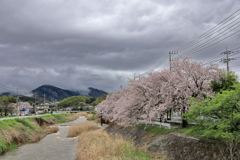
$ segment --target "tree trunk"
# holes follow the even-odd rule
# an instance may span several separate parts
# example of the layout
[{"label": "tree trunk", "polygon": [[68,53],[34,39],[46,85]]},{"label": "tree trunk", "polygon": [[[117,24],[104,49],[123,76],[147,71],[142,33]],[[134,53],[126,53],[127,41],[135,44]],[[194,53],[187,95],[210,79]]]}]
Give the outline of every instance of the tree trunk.
[{"label": "tree trunk", "polygon": [[188,122],[187,121],[183,119],[182,122],[182,127],[185,128],[188,126]]},{"label": "tree trunk", "polygon": [[5,116],[7,116],[7,110],[5,108]]},{"label": "tree trunk", "polygon": [[184,119],[186,117],[184,115],[185,111],[185,107],[182,112],[182,127],[185,128],[188,126],[188,122]]}]

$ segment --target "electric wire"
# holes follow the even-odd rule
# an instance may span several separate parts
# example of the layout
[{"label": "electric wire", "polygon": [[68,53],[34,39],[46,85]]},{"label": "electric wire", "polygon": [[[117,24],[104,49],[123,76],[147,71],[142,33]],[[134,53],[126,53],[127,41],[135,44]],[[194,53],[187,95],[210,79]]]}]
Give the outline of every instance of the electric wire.
[{"label": "electric wire", "polygon": [[16,89],[18,88],[13,88],[5,85],[1,83],[0,82],[0,86],[2,86],[9,89]]},{"label": "electric wire", "polygon": [[143,73],[138,76],[134,76],[137,78],[141,76],[143,76],[153,71],[157,68],[160,66],[158,65],[160,65],[165,61],[167,61],[165,60],[169,57],[167,55],[162,61],[149,70]]},{"label": "electric wire", "polygon": [[[230,32],[233,31],[239,27],[240,25],[232,29],[231,28],[238,24],[240,21],[237,21],[240,17],[238,17],[240,9],[239,9],[236,11],[221,22],[217,25],[194,40],[178,48],[176,51],[182,51],[187,49],[188,48],[193,47],[193,48],[186,52],[182,54],[179,54],[178,56],[187,54],[191,55],[201,51],[218,43],[232,36],[240,31],[240,30],[237,31],[225,37],[222,36],[224,36]],[[140,75],[140,76],[144,75],[153,71],[160,66],[161,67],[170,62],[166,62],[166,60],[168,57],[167,55],[162,61],[155,66],[149,70]],[[202,41],[207,37],[211,37],[207,42],[206,41],[199,45],[194,48],[193,46],[197,43],[201,42]],[[228,27],[228,28],[223,31],[219,33],[213,37],[210,36],[214,35],[213,34],[218,32],[222,30],[227,27]],[[236,16],[238,18],[234,20],[232,19],[236,18]],[[229,25],[233,24],[233,25],[229,27],[230,26]],[[223,32],[228,31],[225,33]],[[210,62],[207,63],[211,63],[211,60]],[[234,21],[230,22],[232,20]],[[222,38],[222,39],[219,38],[223,37]],[[230,31],[228,30],[231,29]],[[228,23],[229,22],[231,23]],[[234,23],[235,22],[237,23]],[[223,26],[225,27],[222,27]],[[221,27],[223,28],[220,28]]]},{"label": "electric wire", "polygon": [[[236,13],[240,11],[240,9],[238,10],[225,19],[217,25],[216,26],[212,28],[208,31],[198,37],[194,40],[182,46],[175,50],[178,51],[183,50],[183,47],[185,50],[185,48],[190,46],[188,45],[190,45],[194,44],[200,40],[197,39],[202,39],[202,38],[218,28],[224,24],[228,22],[240,14],[240,13],[239,13],[233,17],[232,16]],[[231,17],[233,18],[230,18]],[[225,21],[227,22],[224,22]]]},{"label": "electric wire", "polygon": [[202,47],[206,47],[204,49],[209,47],[215,44],[220,42],[221,41],[226,39],[239,32],[240,30],[239,30],[228,36],[223,38],[222,40],[218,41],[217,42],[210,45],[209,44],[208,42],[210,41],[210,43],[214,42],[214,41],[219,39],[220,38],[224,36],[230,32],[238,28],[239,26],[240,28],[240,25],[238,25],[238,26],[231,30],[227,32],[222,35],[221,35],[218,37],[214,36],[217,37],[213,40],[211,40],[211,39],[205,42],[199,46],[198,46],[194,48],[189,51],[182,54],[180,55],[184,55],[189,54],[191,55],[198,52],[202,50]]},{"label": "electric wire", "polygon": [[225,37],[222,39],[216,42],[201,49],[195,51],[191,53],[187,53],[187,52],[183,54],[187,54],[192,55],[201,51],[214,45],[232,36],[240,31],[239,29],[237,32],[235,32],[232,34],[226,37]]},{"label": "electric wire", "polygon": [[237,65],[231,66],[230,67],[240,66],[240,64]]},{"label": "electric wire", "polygon": [[[199,43],[203,41],[204,41],[206,42],[204,42],[199,46],[198,46],[199,48],[202,44],[203,45],[209,41],[210,41],[216,37],[220,35],[231,28],[238,24],[240,21],[239,21],[228,28],[225,27],[227,27],[231,24],[235,22],[236,20],[235,21],[234,21],[222,28],[218,30],[217,31],[210,34],[199,41],[196,43]],[[184,49],[180,50],[177,51],[180,52],[187,49],[192,47],[196,45],[194,44]],[[219,33],[217,33],[223,29],[226,28],[225,30]],[[238,25],[237,27],[233,29],[233,30],[239,27]],[[218,34],[216,35],[213,37],[211,37],[215,34]],[[230,31],[224,34],[224,35],[230,32]],[[211,38],[207,41],[204,40],[208,40],[206,39]],[[238,20],[239,18],[240,20],[240,17],[237,19]]]},{"label": "electric wire", "polygon": [[240,47],[237,47],[237,48],[230,50],[233,51],[240,48]]},{"label": "electric wire", "polygon": [[206,62],[204,62],[204,64],[208,64],[209,63],[222,56],[225,56],[221,54],[218,55],[211,59]]}]

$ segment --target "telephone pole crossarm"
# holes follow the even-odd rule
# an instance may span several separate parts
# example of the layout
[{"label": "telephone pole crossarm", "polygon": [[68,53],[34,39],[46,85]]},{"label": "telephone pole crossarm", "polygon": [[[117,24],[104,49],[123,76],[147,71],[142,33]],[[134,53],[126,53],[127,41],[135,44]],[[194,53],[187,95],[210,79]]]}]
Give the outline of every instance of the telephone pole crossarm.
[{"label": "telephone pole crossarm", "polygon": [[222,54],[226,55],[226,59],[223,59],[220,61],[227,64],[227,72],[229,72],[229,62],[232,60],[237,60],[234,58],[229,58],[229,54],[231,54],[231,51],[228,51],[226,47],[226,51],[221,53]]}]

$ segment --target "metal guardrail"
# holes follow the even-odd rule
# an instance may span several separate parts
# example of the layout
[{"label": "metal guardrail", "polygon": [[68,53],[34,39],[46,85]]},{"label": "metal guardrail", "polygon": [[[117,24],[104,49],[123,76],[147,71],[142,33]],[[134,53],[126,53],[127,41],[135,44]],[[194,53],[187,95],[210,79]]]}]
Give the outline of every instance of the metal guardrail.
[{"label": "metal guardrail", "polygon": [[143,120],[139,120],[139,122],[146,123],[152,125],[157,125],[161,127],[163,126],[168,127],[169,130],[171,128],[171,124],[170,123],[166,123],[154,122],[155,121],[151,122]]}]

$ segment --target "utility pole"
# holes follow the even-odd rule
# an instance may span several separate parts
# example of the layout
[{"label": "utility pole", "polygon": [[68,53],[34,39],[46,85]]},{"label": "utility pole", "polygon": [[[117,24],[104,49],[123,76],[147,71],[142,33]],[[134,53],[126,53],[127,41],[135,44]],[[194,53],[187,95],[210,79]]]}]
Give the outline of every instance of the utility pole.
[{"label": "utility pole", "polygon": [[35,102],[34,102],[36,106],[36,93],[35,91],[34,96]]},{"label": "utility pole", "polygon": [[18,97],[19,99],[18,94],[19,88],[17,88],[16,94],[17,92],[16,103],[16,107],[18,110],[19,112],[18,103]]},{"label": "utility pole", "polygon": [[45,93],[44,95],[44,107],[45,105]]},{"label": "utility pole", "polygon": [[36,114],[36,91],[34,94],[34,102],[35,100],[34,105],[34,111]]},{"label": "utility pole", "polygon": [[122,84],[120,87],[122,91]]},{"label": "utility pole", "polygon": [[172,52],[169,52],[169,60],[170,68],[170,72],[172,70],[171,61],[173,61],[173,59],[171,57],[172,54],[178,54],[178,52],[174,52],[176,51]]},{"label": "utility pole", "polygon": [[[174,52],[176,51],[172,52],[169,52],[169,60],[170,68],[170,73],[172,70],[171,62],[173,61],[172,56],[172,54],[178,54],[178,52]],[[171,120],[171,118],[172,108],[171,110],[167,112],[167,119],[170,120]],[[161,115],[160,117],[160,124],[161,122]],[[169,119],[168,117],[169,113],[170,114],[169,118],[170,117]]]},{"label": "utility pole", "polygon": [[232,51],[228,51],[226,46],[226,51],[221,53],[221,54],[225,54],[226,55],[226,59],[222,59],[221,62],[226,63],[227,63],[227,72],[229,72],[229,61],[234,60],[236,60],[234,58],[230,58],[228,57],[231,52]]}]

